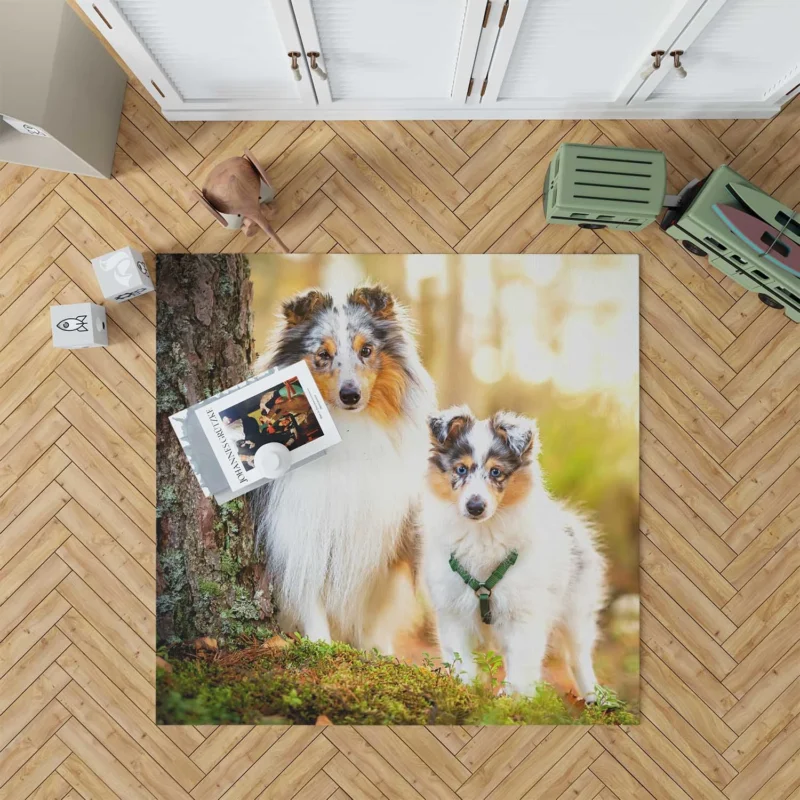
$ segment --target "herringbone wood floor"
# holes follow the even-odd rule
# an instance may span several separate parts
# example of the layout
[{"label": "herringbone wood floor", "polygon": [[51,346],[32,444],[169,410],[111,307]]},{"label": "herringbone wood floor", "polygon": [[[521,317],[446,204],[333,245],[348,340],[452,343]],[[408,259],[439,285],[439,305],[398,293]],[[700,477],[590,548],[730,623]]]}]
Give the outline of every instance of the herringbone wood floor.
[{"label": "herringbone wood floor", "polygon": [[[792,207],[800,205],[800,103],[770,121],[324,122],[167,123],[135,82],[128,88],[112,181],[86,179],[13,165],[0,166],[0,746],[0,797],[234,800],[238,798],[429,798],[457,800],[699,798],[800,799],[800,329],[652,227],[635,234],[546,226],[540,196],[545,168],[559,141],[579,141],[662,148],[668,154],[672,190],[724,161]],[[108,307],[110,347],[69,353],[50,345],[48,305],[100,298],[87,259],[127,243],[151,253],[269,250],[271,243],[225,232],[195,201],[193,191],[214,163],[251,146],[279,188],[276,227],[290,247],[300,252],[619,252],[641,254],[642,725],[630,728],[454,728],[384,729],[239,727],[157,728],[154,724],[154,295]]]}]

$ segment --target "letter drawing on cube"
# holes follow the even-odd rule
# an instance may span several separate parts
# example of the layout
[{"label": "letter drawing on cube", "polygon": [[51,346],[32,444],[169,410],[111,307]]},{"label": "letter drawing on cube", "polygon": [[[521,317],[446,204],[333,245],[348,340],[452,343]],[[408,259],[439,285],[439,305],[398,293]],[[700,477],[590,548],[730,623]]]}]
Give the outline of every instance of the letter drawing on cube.
[{"label": "letter drawing on cube", "polygon": [[93,268],[104,298],[121,302],[146,293],[152,291],[154,287],[142,254],[128,246],[118,250],[92,259]]},{"label": "letter drawing on cube", "polygon": [[69,305],[54,305],[50,307],[53,346],[57,348],[76,349],[88,347],[96,347],[107,346],[108,340],[105,309],[101,306],[88,302]]}]

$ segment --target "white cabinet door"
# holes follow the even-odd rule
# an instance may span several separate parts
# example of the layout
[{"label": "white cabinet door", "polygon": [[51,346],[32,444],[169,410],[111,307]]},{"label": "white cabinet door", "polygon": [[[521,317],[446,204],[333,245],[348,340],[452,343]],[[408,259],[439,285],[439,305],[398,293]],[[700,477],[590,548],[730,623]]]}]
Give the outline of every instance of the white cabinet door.
[{"label": "white cabinet door", "polygon": [[703,0],[615,0],[611,2],[596,0],[509,0],[505,24],[499,30],[481,104],[504,108],[523,107],[557,109],[597,107],[598,109],[625,103],[641,84],[639,74],[646,65],[650,54],[664,40],[672,40]]},{"label": "white cabinet door", "polygon": [[749,102],[780,103],[797,91],[800,80],[800,0],[709,0],[689,26],[669,45],[669,50],[684,50],[680,58],[687,75],[682,79],[670,60],[636,93],[633,104],[672,105],[701,109],[711,104]]},{"label": "white cabinet door", "polygon": [[348,109],[407,109],[463,105],[487,3],[482,0],[291,0],[305,56],[318,52],[317,63],[328,79],[315,72],[311,77],[320,107]]},{"label": "white cabinet door", "polygon": [[165,110],[189,111],[199,107],[204,113],[216,111],[303,107],[315,108],[316,101],[304,61],[300,60],[300,82],[291,68],[290,52],[300,52],[301,46],[288,0],[118,0],[76,0],[114,48]]}]

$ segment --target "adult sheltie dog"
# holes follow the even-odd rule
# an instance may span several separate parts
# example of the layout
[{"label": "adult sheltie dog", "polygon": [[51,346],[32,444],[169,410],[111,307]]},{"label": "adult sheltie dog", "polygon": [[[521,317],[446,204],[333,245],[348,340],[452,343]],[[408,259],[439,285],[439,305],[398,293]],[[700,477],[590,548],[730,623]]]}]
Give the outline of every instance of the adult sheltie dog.
[{"label": "adult sheltie dog", "polygon": [[417,560],[418,513],[427,453],[427,416],[435,407],[434,384],[419,360],[406,311],[383,287],[359,287],[339,301],[315,288],[284,302],[282,323],[267,354],[256,363],[256,371],[306,360],[343,439],[321,457],[260,490],[255,501],[257,536],[266,553],[268,569],[273,580],[282,630],[299,632],[314,640],[343,641],[360,648],[376,648],[391,655],[394,636],[409,616],[408,570],[404,565]]},{"label": "adult sheltie dog", "polygon": [[[542,665],[551,631],[561,627],[568,662],[572,666],[579,691],[588,703],[594,702],[596,681],[592,655],[598,633],[597,616],[603,605],[605,567],[588,521],[548,494],[539,465],[539,439],[535,421],[504,410],[485,420],[478,420],[462,405],[430,417],[431,452],[422,512],[423,570],[436,613],[443,660],[452,662],[459,657],[468,681],[477,674],[473,650],[482,642],[498,649],[504,654],[508,689],[531,695],[541,679]],[[487,589],[480,586],[501,566],[502,576]],[[479,611],[481,593],[490,625]]]}]

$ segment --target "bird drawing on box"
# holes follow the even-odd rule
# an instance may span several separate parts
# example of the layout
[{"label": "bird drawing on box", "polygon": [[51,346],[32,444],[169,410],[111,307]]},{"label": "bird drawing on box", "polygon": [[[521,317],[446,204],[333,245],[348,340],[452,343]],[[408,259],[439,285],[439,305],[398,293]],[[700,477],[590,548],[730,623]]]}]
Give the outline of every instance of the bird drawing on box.
[{"label": "bird drawing on box", "polygon": [[59,329],[66,332],[88,332],[88,325],[86,321],[88,315],[80,315],[72,318],[66,318],[58,322],[56,326]]},{"label": "bird drawing on box", "polygon": [[[125,252],[112,253],[112,254],[102,262],[102,269],[107,272],[113,271],[113,277],[121,284],[125,286],[131,286],[133,279],[131,271],[131,260]],[[147,274],[146,269],[142,269],[142,265],[138,267],[143,274]]]}]

